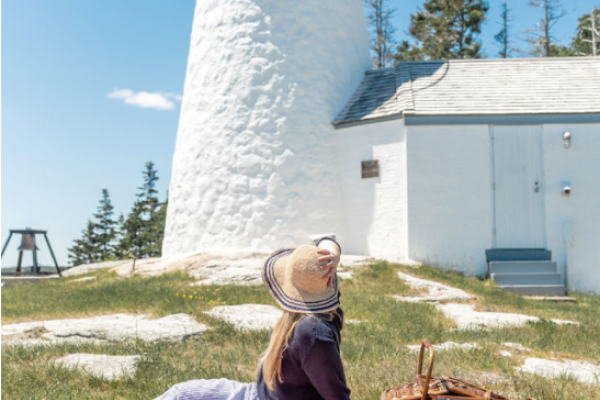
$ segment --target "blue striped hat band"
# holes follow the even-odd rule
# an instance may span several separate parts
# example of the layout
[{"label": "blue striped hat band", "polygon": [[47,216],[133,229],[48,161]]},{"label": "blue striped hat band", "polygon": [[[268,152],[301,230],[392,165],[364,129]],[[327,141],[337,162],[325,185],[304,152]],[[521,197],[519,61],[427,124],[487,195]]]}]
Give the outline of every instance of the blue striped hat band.
[{"label": "blue striped hat band", "polygon": [[[292,269],[298,266],[294,264],[294,254],[295,248],[285,248],[276,251],[270,255],[264,263],[261,273],[264,283],[273,297],[283,309],[293,312],[306,313],[322,313],[334,310],[339,307],[338,292],[338,279],[336,274],[334,274],[330,287],[325,287],[323,282],[315,282],[317,288],[322,287],[322,290],[317,289],[317,293],[311,290],[310,292],[301,289],[299,284],[292,279],[294,275]],[[327,273],[323,269],[322,274]]]}]

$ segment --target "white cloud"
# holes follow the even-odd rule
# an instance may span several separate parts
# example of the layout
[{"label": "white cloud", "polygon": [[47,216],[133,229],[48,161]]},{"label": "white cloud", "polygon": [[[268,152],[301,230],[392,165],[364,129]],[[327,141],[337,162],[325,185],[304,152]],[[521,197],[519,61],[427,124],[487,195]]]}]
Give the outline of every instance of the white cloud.
[{"label": "white cloud", "polygon": [[175,101],[181,101],[182,96],[174,93],[149,92],[145,91],[135,92],[130,89],[121,89],[117,88],[107,94],[108,98],[119,100],[123,100],[125,104],[136,106],[142,108],[150,108],[160,110],[171,110],[175,108]]}]

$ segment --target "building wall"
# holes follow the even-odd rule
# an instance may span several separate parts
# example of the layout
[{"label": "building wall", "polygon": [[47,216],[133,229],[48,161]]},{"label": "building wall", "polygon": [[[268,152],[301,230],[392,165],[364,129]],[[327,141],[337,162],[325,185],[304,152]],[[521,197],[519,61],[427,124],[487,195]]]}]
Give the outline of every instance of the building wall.
[{"label": "building wall", "polygon": [[[546,227],[547,233],[547,248],[552,251],[553,259],[566,277],[570,289],[600,292],[600,194],[600,124],[550,124],[544,126],[543,144],[544,154]],[[570,148],[566,149],[562,138],[565,131],[572,133],[572,142]],[[562,190],[565,183],[569,183],[572,188],[570,196],[563,195]]]},{"label": "building wall", "polygon": [[407,126],[409,257],[415,260],[437,264],[442,268],[459,270],[470,275],[485,275],[487,271],[485,249],[492,247],[492,225],[493,221],[489,129],[488,125],[438,125],[434,126]]},{"label": "building wall", "polygon": [[[340,173],[344,197],[344,208],[346,223],[346,236],[339,238],[346,254],[363,254],[390,260],[404,260],[407,256],[407,215],[406,168],[406,136],[402,119],[348,127],[337,130],[338,148],[338,155],[340,162]],[[361,161],[379,160],[379,177],[361,179]]]},{"label": "building wall", "polygon": [[[493,213],[492,169],[489,125],[439,125],[435,126],[407,126],[407,139],[409,258],[434,263],[443,268],[456,269],[468,274],[483,275],[487,272],[484,250],[492,247]],[[600,124],[544,124],[542,142],[544,170],[544,197],[546,248],[552,251],[552,259],[566,278],[569,289],[600,292],[600,280],[594,278],[600,274],[600,253],[597,249],[600,239]],[[565,131],[572,132],[572,145],[566,150],[562,137]],[[565,185],[571,186],[572,192],[568,197],[562,193]]]},{"label": "building wall", "polygon": [[340,209],[342,198],[336,158],[336,134],[331,122],[347,102],[372,64],[368,47],[368,37],[362,2],[358,0],[197,0],[169,193],[169,200],[163,245],[163,257],[173,258],[201,252],[239,251],[268,252],[280,247],[308,243],[311,235],[326,233],[344,234],[344,217]]}]

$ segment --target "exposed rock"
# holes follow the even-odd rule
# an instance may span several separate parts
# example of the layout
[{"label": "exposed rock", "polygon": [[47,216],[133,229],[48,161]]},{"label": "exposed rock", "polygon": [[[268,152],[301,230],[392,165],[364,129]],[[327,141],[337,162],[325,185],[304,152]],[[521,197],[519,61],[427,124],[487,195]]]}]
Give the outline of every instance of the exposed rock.
[{"label": "exposed rock", "polygon": [[110,380],[120,379],[125,377],[134,378],[137,367],[137,362],[144,358],[141,356],[116,356],[78,353],[65,356],[60,358],[55,361],[56,365],[64,368],[82,370],[95,377]]},{"label": "exposed rock", "polygon": [[504,345],[502,346],[508,347],[517,351],[518,352],[532,353],[530,352],[533,351],[529,348],[525,347],[522,345],[518,343],[515,343],[507,342],[502,344]]},{"label": "exposed rock", "polygon": [[344,324],[359,324],[367,322],[368,321],[363,320],[349,319],[345,319],[344,322]]},{"label": "exposed rock", "polygon": [[352,279],[354,272],[355,271],[339,271],[339,269],[336,273],[339,279]]},{"label": "exposed rock", "polygon": [[340,267],[343,269],[349,269],[375,262],[374,258],[368,256],[346,255],[342,254],[340,261]]},{"label": "exposed rock", "polygon": [[[111,269],[127,265],[131,268],[133,260],[119,260],[117,261],[111,261],[89,264],[77,266],[66,270],[61,272],[64,277],[73,276],[81,275],[100,270],[105,269]],[[145,263],[154,262],[161,259],[157,258],[147,258],[149,259],[137,260],[135,265]]]},{"label": "exposed rock", "polygon": [[398,276],[403,280],[413,289],[422,290],[426,290],[427,294],[422,294],[415,296],[402,296],[396,295],[392,297],[397,300],[407,302],[437,302],[453,300],[466,300],[475,299],[476,296],[469,294],[462,290],[445,285],[438,282],[417,278],[399,271]]},{"label": "exposed rock", "polygon": [[196,265],[188,271],[194,276],[203,279],[192,284],[190,286],[212,285],[226,285],[230,284],[246,286],[255,285],[262,285],[261,271],[262,259],[244,259],[240,260],[223,260],[219,263],[203,265]]},{"label": "exposed rock", "polygon": [[244,305],[218,306],[205,313],[212,316],[223,320],[228,323],[233,324],[237,329],[244,330],[268,330],[273,329],[276,324],[283,313],[280,309],[271,305],[257,304],[242,304]]},{"label": "exposed rock", "polygon": [[[149,315],[137,315],[116,314],[89,318],[40,321],[2,325],[2,345],[14,345],[18,344],[29,345],[65,343],[102,343],[97,341],[118,341],[138,338],[147,341],[163,340],[174,341],[180,341],[195,335],[201,335],[208,329],[206,325],[198,323],[194,318],[186,314],[176,314],[158,319],[148,319]],[[42,329],[46,331],[39,338],[23,337],[24,333],[36,329]]]},{"label": "exposed rock", "polygon": [[510,351],[504,350],[500,350],[499,353],[499,355],[505,357],[510,357],[508,358],[512,357],[512,353]]},{"label": "exposed rock", "polygon": [[[505,390],[510,390],[514,388],[514,378],[510,376],[506,376],[490,371],[466,371],[458,369],[451,373],[451,376],[490,390],[493,390],[497,393],[508,397],[508,393],[501,393],[493,389],[502,387]],[[510,395],[510,398],[520,398],[520,395]]]},{"label": "exposed rock", "polygon": [[[438,345],[432,345],[435,351],[451,350],[453,349],[472,350],[477,348],[477,343],[457,343],[450,341],[449,342],[445,342]],[[422,345],[407,345],[406,347],[410,349],[413,352],[419,352]]]},{"label": "exposed rock", "polygon": [[[540,318],[521,314],[506,313],[498,312],[488,312],[474,311],[474,304],[459,304],[452,303],[448,304],[437,304],[436,307],[446,315],[446,317],[453,319],[458,324],[457,329],[462,330],[484,328],[499,328],[507,326],[523,326],[529,321],[533,322],[541,320]],[[551,321],[557,324],[570,324],[579,325],[579,323],[565,320],[552,319]]]},{"label": "exposed rock", "polygon": [[56,338],[51,334],[47,334],[40,338],[24,338],[19,335],[11,336],[7,338],[2,338],[2,346],[21,346],[25,347],[44,346],[60,344],[68,344],[81,345],[85,344],[100,345],[110,343],[106,340],[86,337],[73,336]]},{"label": "exposed rock", "polygon": [[584,383],[591,384],[600,385],[600,366],[589,362],[574,360],[565,360],[561,361],[536,358],[526,358],[524,363],[521,367],[515,368],[521,371],[536,374],[547,378],[570,377]]},{"label": "exposed rock", "polygon": [[[85,274],[102,269],[114,271],[123,276],[139,275],[146,276],[153,276],[176,270],[186,270],[194,277],[200,280],[191,285],[225,285],[229,284],[240,285],[262,285],[261,268],[268,254],[230,252],[214,253],[203,253],[176,259],[147,258],[137,260],[133,271],[133,260],[114,261],[78,266],[62,272],[64,276],[72,276]],[[372,258],[363,256],[342,255],[337,275],[342,279],[349,279],[353,276],[351,269],[374,260]],[[93,277],[87,277],[80,280],[87,280]]]}]

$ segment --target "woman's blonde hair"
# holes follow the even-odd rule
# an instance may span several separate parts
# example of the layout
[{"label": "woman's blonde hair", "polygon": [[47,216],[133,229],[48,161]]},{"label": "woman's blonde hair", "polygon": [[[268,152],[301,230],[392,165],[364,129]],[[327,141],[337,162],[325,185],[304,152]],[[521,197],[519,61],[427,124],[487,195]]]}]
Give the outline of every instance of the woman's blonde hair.
[{"label": "woman's blonde hair", "polygon": [[269,345],[261,360],[261,364],[263,373],[263,378],[269,390],[273,391],[277,383],[283,382],[282,375],[282,361],[284,348],[289,342],[297,326],[302,319],[309,315],[313,315],[318,318],[329,321],[332,321],[335,317],[340,318],[337,310],[322,314],[308,314],[285,311],[275,326],[271,338]]}]

